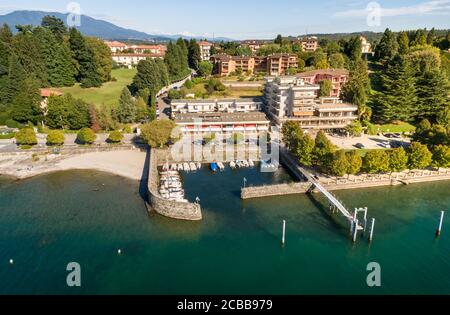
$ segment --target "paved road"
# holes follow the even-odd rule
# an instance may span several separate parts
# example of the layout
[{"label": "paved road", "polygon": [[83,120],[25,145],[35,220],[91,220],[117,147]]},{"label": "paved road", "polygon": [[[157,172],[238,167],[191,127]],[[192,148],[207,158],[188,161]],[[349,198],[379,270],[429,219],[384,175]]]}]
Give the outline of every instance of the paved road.
[{"label": "paved road", "polygon": [[166,94],[163,95],[157,99],[157,101],[159,105],[160,114],[159,119],[167,120],[170,119],[171,111],[171,106]]}]

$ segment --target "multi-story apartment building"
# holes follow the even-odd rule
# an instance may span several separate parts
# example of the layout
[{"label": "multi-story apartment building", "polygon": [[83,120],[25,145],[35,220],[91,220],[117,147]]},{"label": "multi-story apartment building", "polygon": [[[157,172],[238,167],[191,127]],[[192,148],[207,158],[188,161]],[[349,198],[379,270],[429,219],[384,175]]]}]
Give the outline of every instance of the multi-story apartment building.
[{"label": "multi-story apartment building", "polygon": [[319,41],[317,37],[313,36],[309,37],[303,38],[300,38],[293,42],[302,46],[302,50],[305,52],[315,52],[319,47]]},{"label": "multi-story apartment building", "polygon": [[183,134],[188,135],[206,133],[217,133],[222,134],[240,132],[238,133],[256,134],[262,131],[268,131],[270,122],[261,111],[264,101],[260,98],[249,98],[247,99],[226,99],[204,100],[175,100],[171,101],[172,118],[178,126],[180,126]]},{"label": "multi-story apartment building", "polygon": [[221,76],[227,76],[239,69],[245,72],[257,73],[264,72],[274,76],[284,75],[287,69],[298,67],[298,60],[296,54],[276,54],[265,57],[238,57],[221,54],[211,56],[211,61],[215,66],[215,73]]},{"label": "multi-story apartment building", "polygon": [[328,130],[345,128],[354,120],[358,118],[357,112],[358,110],[357,106],[346,104],[335,97],[319,98],[318,93],[320,89],[320,85],[308,83],[297,77],[291,75],[286,77],[270,77],[266,78],[265,96],[265,111],[272,119],[276,124],[281,126],[287,121],[297,121],[305,129],[324,129]]},{"label": "multi-story apartment building", "polygon": [[159,54],[131,54],[117,53],[112,55],[112,57],[113,61],[117,63],[118,65],[125,66],[129,68],[131,68],[135,66],[142,60],[159,58],[163,59],[165,55]]},{"label": "multi-story apartment building", "polygon": [[172,100],[171,107],[172,115],[183,113],[205,113],[222,112],[226,113],[245,112],[254,112],[261,111],[263,106],[263,99],[259,98],[245,98],[241,99],[225,99],[203,100]]},{"label": "multi-story apartment building", "polygon": [[167,51],[167,47],[163,45],[129,45],[116,41],[105,41],[105,43],[110,49],[113,54],[119,53],[123,53],[126,50],[132,49],[134,54],[154,54],[165,55],[166,51]]},{"label": "multi-story apartment building", "polygon": [[274,54],[267,57],[267,72],[269,76],[280,76],[285,75],[287,70],[290,68],[298,68],[298,59],[297,55],[293,54]]},{"label": "multi-story apartment building", "polygon": [[201,41],[197,43],[199,44],[200,48],[201,57],[202,61],[209,61],[211,57],[211,49],[213,45],[213,44],[206,41]]},{"label": "multi-story apartment building", "polygon": [[348,82],[349,78],[349,71],[342,69],[327,69],[321,70],[319,69],[298,74],[297,76],[302,79],[307,83],[314,84],[318,84],[325,80],[329,80],[332,82],[332,86],[331,97],[335,97],[339,98],[341,94],[343,86]]}]

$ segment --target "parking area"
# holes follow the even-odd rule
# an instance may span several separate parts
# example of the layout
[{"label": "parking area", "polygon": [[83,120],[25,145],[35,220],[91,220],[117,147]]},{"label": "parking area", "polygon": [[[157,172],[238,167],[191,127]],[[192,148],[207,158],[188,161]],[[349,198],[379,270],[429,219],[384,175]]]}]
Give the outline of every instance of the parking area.
[{"label": "parking area", "polygon": [[375,149],[385,149],[401,147],[408,147],[412,141],[409,139],[395,134],[391,134],[382,136],[378,136],[364,135],[360,137],[354,137],[356,138],[327,134],[328,137],[332,143],[341,149],[347,150],[356,149],[366,149],[370,150]]}]

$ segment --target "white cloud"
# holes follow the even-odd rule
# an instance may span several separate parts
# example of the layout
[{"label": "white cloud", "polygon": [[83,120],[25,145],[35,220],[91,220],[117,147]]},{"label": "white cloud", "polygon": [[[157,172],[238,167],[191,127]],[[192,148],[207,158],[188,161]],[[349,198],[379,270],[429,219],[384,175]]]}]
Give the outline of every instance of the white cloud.
[{"label": "white cloud", "polygon": [[[400,7],[396,8],[385,8],[381,7],[380,12],[380,17],[391,17],[413,15],[436,14],[442,15],[443,14],[450,14],[450,0],[435,0],[421,3],[416,5]],[[366,8],[364,9],[354,10],[350,10],[337,12],[333,15],[336,17],[343,17],[362,18],[366,18],[371,12],[371,8]]]}]

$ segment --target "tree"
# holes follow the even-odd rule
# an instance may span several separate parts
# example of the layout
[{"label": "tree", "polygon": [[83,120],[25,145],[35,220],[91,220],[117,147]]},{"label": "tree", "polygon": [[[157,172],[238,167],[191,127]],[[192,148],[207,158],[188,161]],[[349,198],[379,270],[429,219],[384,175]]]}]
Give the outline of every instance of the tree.
[{"label": "tree", "polygon": [[385,150],[375,150],[373,151],[369,151],[363,159],[363,168],[366,172],[371,173],[381,173],[388,172],[389,170],[389,157]]},{"label": "tree", "polygon": [[173,121],[169,120],[156,120],[148,124],[143,125],[141,129],[143,139],[153,148],[162,148],[170,142],[172,138],[172,132],[176,125]]},{"label": "tree", "polygon": [[38,144],[36,134],[33,128],[24,128],[15,134],[16,143],[19,145],[26,146],[30,146]]},{"label": "tree", "polygon": [[208,77],[212,74],[213,68],[213,67],[212,63],[205,61],[201,62],[200,63],[198,66],[198,74],[203,77]]},{"label": "tree", "polygon": [[397,54],[399,49],[399,45],[396,38],[395,34],[390,31],[390,29],[386,29],[384,33],[382,38],[379,43],[375,48],[375,55],[376,59],[381,60],[379,61],[385,62],[389,60]]},{"label": "tree", "polygon": [[138,63],[137,69],[137,73],[133,79],[132,88],[135,93],[142,91],[147,90],[149,97],[155,94],[165,86],[169,83],[167,68],[164,62],[160,62],[153,60],[143,60]]},{"label": "tree", "polygon": [[323,131],[319,131],[316,137],[315,142],[315,146],[313,152],[313,163],[320,167],[323,171],[327,170],[333,157],[333,153],[335,152],[335,147],[327,137]]},{"label": "tree", "polygon": [[377,98],[376,111],[378,118],[386,122],[390,122],[394,120],[411,121],[414,117],[416,113],[416,106],[417,100],[416,93],[415,80],[411,66],[407,59],[399,55],[398,55],[390,61],[384,74],[382,74],[382,91]]},{"label": "tree", "polygon": [[324,80],[320,82],[320,86],[319,97],[329,97],[331,96],[332,88],[333,88],[332,81],[330,80]]},{"label": "tree", "polygon": [[188,50],[189,50],[188,57],[189,67],[195,70],[199,70],[199,65],[202,60],[200,47],[195,39],[191,39],[189,43]]},{"label": "tree", "polygon": [[62,96],[50,96],[48,100],[47,114],[45,117],[45,122],[50,128],[57,129],[63,129],[78,130],[82,128],[91,126],[91,118],[88,104],[81,100],[75,99],[69,93]]},{"label": "tree", "polygon": [[331,68],[337,69],[341,69],[345,67],[345,60],[344,56],[340,53],[335,53],[330,56],[329,64]]},{"label": "tree", "polygon": [[111,80],[112,62],[112,56],[110,48],[105,44],[103,40],[97,38],[91,37],[87,37],[86,42],[87,44],[93,52],[94,56],[94,62],[97,67],[96,71],[100,76],[102,82],[107,82]]},{"label": "tree", "polygon": [[116,129],[117,127],[116,123],[112,116],[112,114],[111,107],[104,104],[100,107],[100,108],[98,112],[98,118],[101,129],[107,131]]},{"label": "tree", "polygon": [[414,37],[411,43],[411,46],[423,46],[427,44],[427,37],[424,30],[423,30],[420,29],[415,32]]},{"label": "tree", "polygon": [[54,16],[53,16],[48,15],[43,17],[41,24],[41,26],[50,30],[58,41],[61,42],[64,40],[64,35],[68,34],[67,33],[67,29],[63,21],[60,19]]},{"label": "tree", "polygon": [[150,121],[150,110],[147,104],[142,97],[138,97],[135,103],[136,112],[135,119],[136,122],[142,123]]},{"label": "tree", "polygon": [[348,134],[353,137],[359,137],[361,136],[363,132],[363,128],[361,123],[359,120],[355,120],[349,125],[345,129]]},{"label": "tree", "polygon": [[413,142],[411,145],[409,152],[409,159],[408,164],[410,169],[423,169],[431,165],[433,156],[432,154],[427,147],[427,146],[417,142]]},{"label": "tree", "polygon": [[119,106],[117,111],[117,115],[120,122],[123,123],[131,123],[135,121],[136,115],[136,108],[135,103],[129,90],[127,87],[123,88],[123,89],[119,99]]},{"label": "tree", "polygon": [[166,63],[169,75],[171,81],[175,81],[180,80],[186,77],[190,72],[188,65],[188,55],[186,46],[183,40],[178,40],[177,44],[169,43],[167,47],[167,50],[164,61]]},{"label": "tree", "polygon": [[355,36],[350,39],[345,46],[344,53],[345,51],[346,55],[351,59],[349,60],[355,61],[360,60],[362,56],[362,44],[361,39],[357,36]]},{"label": "tree", "polygon": [[433,150],[433,159],[432,166],[437,168],[441,167],[445,168],[449,168],[450,166],[450,146],[438,145]]},{"label": "tree", "polygon": [[401,172],[407,169],[408,167],[408,156],[406,151],[402,148],[400,148],[389,151],[389,169],[394,172]]},{"label": "tree", "polygon": [[77,29],[73,28],[70,31],[69,41],[71,50],[73,55],[77,70],[77,81],[80,82],[83,88],[98,87],[102,86],[102,79],[101,74],[99,71],[99,67],[95,59],[95,53],[91,46],[88,44],[86,40]]},{"label": "tree", "polygon": [[23,123],[31,122],[36,125],[42,121],[42,110],[40,106],[41,96],[40,98],[39,85],[37,79],[32,78],[28,78],[23,82],[22,89],[11,99],[11,116],[15,121]]},{"label": "tree", "polygon": [[65,140],[65,136],[63,132],[58,130],[53,130],[49,132],[47,136],[47,144],[51,146],[60,146],[64,144]]},{"label": "tree", "polygon": [[316,51],[314,55],[314,61],[313,61],[315,69],[328,69],[329,67],[327,56],[323,51],[319,49],[319,50]]},{"label": "tree", "polygon": [[98,117],[98,113],[97,109],[95,105],[91,104],[90,106],[89,104],[89,112],[90,124],[90,128],[96,133],[100,132],[101,130],[100,122],[99,121]]},{"label": "tree", "polygon": [[427,118],[436,121],[436,120],[440,113],[450,106],[449,91],[450,87],[446,78],[440,71],[436,70],[423,73],[419,78],[417,84],[417,95],[418,105],[417,118],[422,119]]},{"label": "tree", "polygon": [[359,173],[361,171],[362,165],[362,158],[360,154],[355,150],[346,153],[347,157],[348,165],[347,173],[351,175],[355,175]]},{"label": "tree", "polygon": [[350,103],[358,106],[358,110],[360,117],[370,120],[370,117],[367,117],[368,107],[366,106],[369,94],[370,94],[370,82],[368,72],[368,65],[366,61],[361,59],[351,64],[349,82],[343,87],[343,96],[344,100]]},{"label": "tree", "polygon": [[97,137],[93,130],[89,128],[84,128],[80,130],[77,135],[77,143],[82,144],[92,144],[96,141]]},{"label": "tree", "polygon": [[123,134],[119,131],[112,131],[109,135],[109,136],[107,140],[110,143],[121,143],[124,137]]},{"label": "tree", "polygon": [[274,43],[279,45],[281,46],[283,42],[283,38],[281,34],[279,34],[274,41]]},{"label": "tree", "polygon": [[339,176],[341,177],[345,175],[346,175],[350,165],[347,158],[345,151],[341,150],[334,153],[333,156],[329,169],[331,174],[335,176]]},{"label": "tree", "polygon": [[397,39],[399,47],[399,48],[398,52],[401,54],[405,54],[408,52],[409,48],[409,38],[407,32],[400,32],[398,35]]},{"label": "tree", "polygon": [[5,23],[4,25],[0,27],[0,42],[3,42],[9,44],[11,43],[13,36],[13,34],[9,26]]},{"label": "tree", "polygon": [[297,139],[301,136],[302,132],[300,125],[297,122],[293,121],[287,121],[282,127],[282,139],[288,150],[291,151],[294,149],[295,145]]}]

